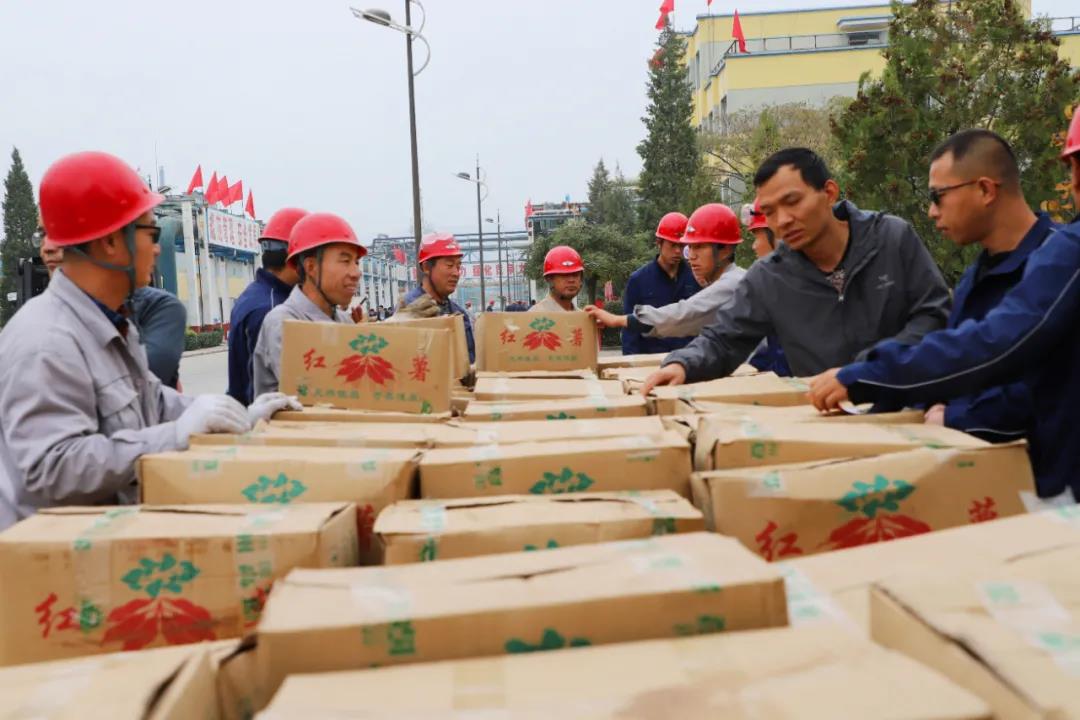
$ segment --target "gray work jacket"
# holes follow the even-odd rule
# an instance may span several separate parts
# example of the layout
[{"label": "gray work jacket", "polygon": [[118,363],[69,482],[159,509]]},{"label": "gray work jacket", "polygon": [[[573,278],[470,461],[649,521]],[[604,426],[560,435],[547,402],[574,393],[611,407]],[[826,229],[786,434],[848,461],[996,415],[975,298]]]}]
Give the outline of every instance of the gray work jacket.
[{"label": "gray work jacket", "polygon": [[743,268],[731,264],[713,283],[704,287],[692,296],[661,307],[642,305],[635,306],[633,315],[636,319],[653,328],[644,334],[648,337],[676,337],[693,336],[699,334],[704,327],[714,321],[719,311],[726,310],[733,301],[735,291],[746,272]]},{"label": "gray work jacket", "polygon": [[754,263],[737,287],[733,302],[687,346],[668,355],[662,365],[681,364],[685,369],[688,383],[728,376],[752,353],[764,337],[776,335],[795,376],[809,376],[850,363],[865,354],[880,341],[890,339],[909,344],[917,343],[925,334],[945,327],[951,303],[949,292],[940,272],[912,225],[896,216],[861,210],[845,200],[834,207],[834,215],[849,223],[849,248],[843,264],[847,277],[840,293],[806,256],[781,244],[772,254]]},{"label": "gray work jacket", "polygon": [[135,461],[144,454],[178,449],[174,422],[193,400],[163,385],[149,370],[146,353],[134,324],[129,324],[125,339],[92,299],[65,276],[62,269],[55,272],[46,291],[23,306],[0,332],[0,531],[43,507],[80,504],[112,504],[136,501]]},{"label": "gray work jacket", "polygon": [[303,293],[301,288],[298,284],[292,290],[285,302],[273,308],[265,317],[256,343],[252,365],[254,393],[255,398],[264,393],[278,391],[283,337],[283,324],[285,320],[298,320],[316,322],[335,322],[353,324],[353,320],[349,314],[336,309],[334,319],[329,316]]}]

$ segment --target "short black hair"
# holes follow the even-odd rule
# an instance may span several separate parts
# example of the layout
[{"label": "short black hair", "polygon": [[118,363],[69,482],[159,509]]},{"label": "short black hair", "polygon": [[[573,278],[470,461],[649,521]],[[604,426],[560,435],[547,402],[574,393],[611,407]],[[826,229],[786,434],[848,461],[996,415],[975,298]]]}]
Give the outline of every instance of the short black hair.
[{"label": "short black hair", "polygon": [[967,167],[971,174],[978,175],[992,176],[1011,189],[1019,188],[1020,175],[1018,163],[1013,149],[1005,139],[990,130],[976,128],[962,130],[952,135],[936,147],[930,157],[931,164],[947,154],[951,154],[955,164]]},{"label": "short black hair", "polygon": [[753,178],[754,187],[760,187],[770,180],[782,167],[791,166],[798,170],[804,182],[817,190],[822,190],[827,182],[831,179],[831,175],[823,158],[812,150],[801,147],[792,147],[783,149],[771,155],[760,165]]}]

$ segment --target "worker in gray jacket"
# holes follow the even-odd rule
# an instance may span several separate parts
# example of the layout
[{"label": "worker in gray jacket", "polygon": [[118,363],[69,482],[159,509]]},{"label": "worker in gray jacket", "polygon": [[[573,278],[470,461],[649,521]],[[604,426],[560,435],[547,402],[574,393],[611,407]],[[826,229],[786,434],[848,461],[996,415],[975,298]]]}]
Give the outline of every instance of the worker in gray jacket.
[{"label": "worker in gray jacket", "polygon": [[40,203],[44,227],[50,240],[64,248],[63,260],[44,293],[26,303],[0,333],[0,503],[0,531],[46,506],[129,503],[137,499],[135,463],[142,454],[186,449],[192,433],[247,431],[253,422],[295,402],[280,396],[258,398],[249,409],[224,395],[182,396],[164,385],[150,372],[137,327],[127,319],[134,289],[147,286],[158,252],[159,230],[152,211],[164,198],[148,189],[134,170],[113,155],[86,151],[62,158],[47,170],[41,182]]},{"label": "worker in gray jacket", "polygon": [[688,248],[690,266],[696,279],[704,288],[691,297],[660,307],[639,304],[630,315],[616,315],[591,305],[585,308],[601,327],[629,328],[646,337],[681,337],[697,335],[706,325],[714,321],[718,312],[730,306],[736,290],[746,271],[734,264],[735,248],[742,240],[738,219],[732,210],[722,204],[710,203],[696,209],[689,219],[685,233],[679,242]]},{"label": "worker in gray jacket", "polygon": [[894,216],[858,210],[851,202],[838,202],[839,188],[819,156],[805,148],[788,148],[766,159],[753,178],[761,210],[784,244],[752,266],[740,284],[731,306],[686,347],[666,356],[662,368],[647,379],[643,393],[658,385],[675,385],[724,377],[734,371],[766,336],[776,335],[795,376],[810,376],[862,357],[880,341],[890,339],[914,344],[926,334],[945,326],[950,306],[949,292],[937,267],[910,224]]},{"label": "worker in gray jacket", "polygon": [[274,392],[279,389],[284,320],[349,323],[360,322],[362,314],[348,313],[338,308],[348,308],[358,288],[360,277],[359,262],[366,252],[351,227],[342,217],[329,213],[311,213],[299,220],[290,232],[286,262],[297,270],[300,279],[284,303],[273,308],[265,317],[256,343],[253,361],[253,381],[256,394]]}]

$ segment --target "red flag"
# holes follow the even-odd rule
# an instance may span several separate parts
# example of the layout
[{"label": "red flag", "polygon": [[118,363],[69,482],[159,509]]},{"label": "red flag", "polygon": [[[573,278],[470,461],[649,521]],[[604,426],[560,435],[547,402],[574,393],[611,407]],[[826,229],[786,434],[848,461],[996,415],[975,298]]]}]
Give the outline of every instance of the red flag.
[{"label": "red flag", "polygon": [[204,184],[200,163],[192,177],[186,192],[185,194],[191,194],[196,187],[202,188]]},{"label": "red flag", "polygon": [[223,204],[227,204],[228,199],[230,192],[230,187],[226,176],[223,175],[219,180],[218,189],[214,199],[215,203],[219,202]]},{"label": "red flag", "polygon": [[236,181],[238,182],[229,187],[227,196],[224,200],[224,204],[228,207],[237,202],[243,201],[243,190],[242,181]]},{"label": "red flag", "polygon": [[650,61],[650,65],[655,68],[660,68],[663,64],[663,60],[664,48],[661,47],[655,52]]},{"label": "red flag", "polygon": [[402,265],[407,264],[407,259],[405,254],[402,248],[398,247],[393,247],[393,254],[395,261]]},{"label": "red flag", "polygon": [[742,29],[738,11],[736,10],[734,14],[732,36],[736,40],[738,41],[738,52],[747,53],[745,37]]},{"label": "red flag", "polygon": [[205,198],[208,204],[214,204],[217,200],[217,196],[219,193],[219,181],[215,170],[205,192]]},{"label": "red flag", "polygon": [[253,196],[251,191],[249,188],[248,192],[247,201],[245,205],[245,211],[252,219],[256,218],[254,205],[253,200]]},{"label": "red flag", "polygon": [[662,30],[666,27],[668,18],[667,13],[661,12],[656,24],[655,27],[658,30]]},{"label": "red flag", "polygon": [[711,7],[712,0],[707,0],[707,7]]},{"label": "red flag", "polygon": [[525,215],[526,219],[530,217],[534,212],[532,204],[530,198],[527,202],[525,209]]},{"label": "red flag", "polygon": [[675,8],[675,0],[663,0],[662,4],[660,7],[660,12],[665,15],[670,12],[674,12]]}]

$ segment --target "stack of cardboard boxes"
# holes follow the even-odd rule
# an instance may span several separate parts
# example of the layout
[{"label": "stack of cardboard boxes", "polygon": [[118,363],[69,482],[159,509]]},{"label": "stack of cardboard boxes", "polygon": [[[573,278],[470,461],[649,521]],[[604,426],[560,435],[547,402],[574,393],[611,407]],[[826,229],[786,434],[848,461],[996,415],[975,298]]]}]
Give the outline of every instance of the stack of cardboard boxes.
[{"label": "stack of cardboard boxes", "polygon": [[1034,484],[1023,444],[992,446],[964,434],[921,424],[919,412],[823,418],[807,406],[802,381],[760,373],[634,395],[663,356],[598,359],[595,328],[583,313],[486,313],[478,328],[476,373],[467,367],[460,317],[381,326],[286,323],[281,387],[306,404],[240,436],[200,435],[188,451],[144,456],[138,464],[144,506],[47,510],[0,535],[0,664],[58,661],[0,670],[1,718],[47,715],[69,707],[103,708],[108,717],[314,717],[331,715],[440,717],[473,712],[529,717],[890,717],[895,718],[1080,717],[1074,676],[1080,664],[1080,609],[1073,570],[1080,556],[1080,514],[1063,510],[1026,515]]}]

